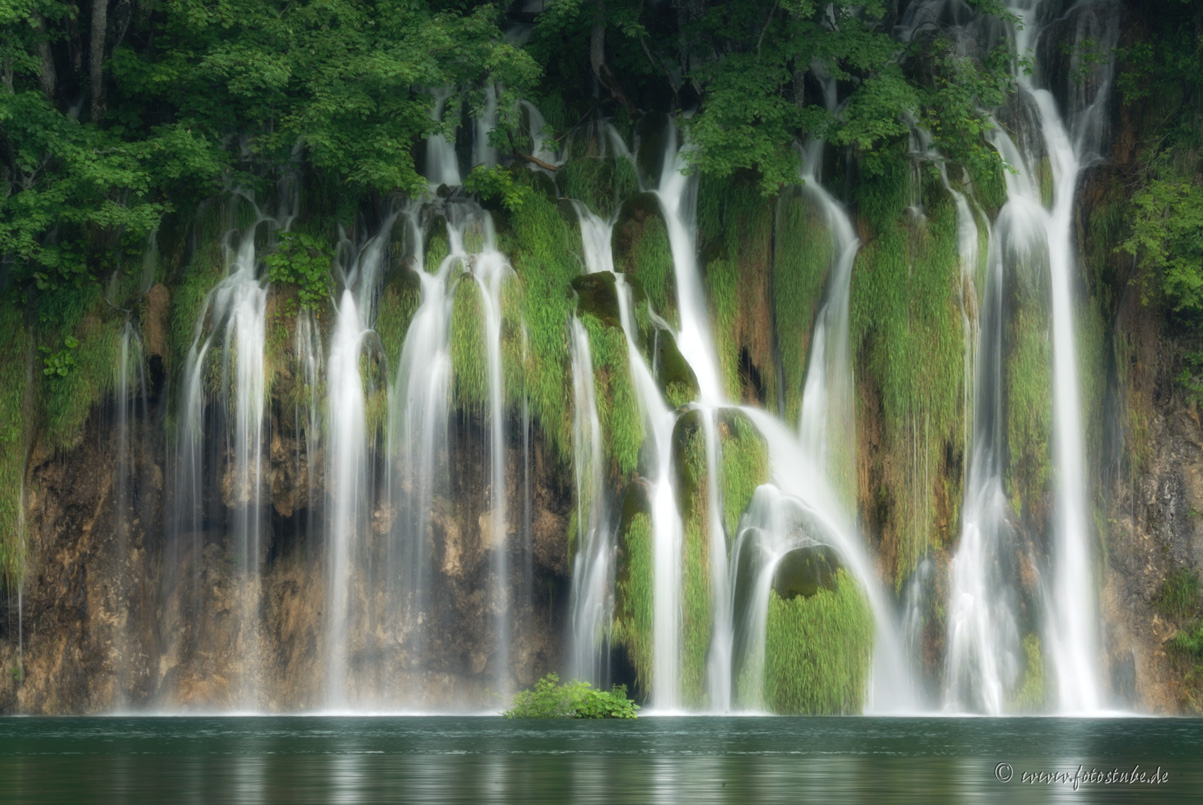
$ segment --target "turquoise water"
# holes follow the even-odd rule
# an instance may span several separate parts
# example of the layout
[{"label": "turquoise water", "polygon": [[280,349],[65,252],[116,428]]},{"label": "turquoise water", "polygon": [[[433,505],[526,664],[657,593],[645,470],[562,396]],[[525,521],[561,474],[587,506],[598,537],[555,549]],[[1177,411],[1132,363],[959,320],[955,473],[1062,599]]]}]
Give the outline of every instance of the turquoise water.
[{"label": "turquoise water", "polygon": [[[510,721],[493,717],[272,717],[0,718],[0,802],[266,802],[279,803],[474,802],[697,803],[804,802],[1135,802],[1198,801],[1203,775],[1203,719],[959,719],[925,718],[644,717],[632,722]],[[1023,774],[1133,771],[1167,776],[1162,783],[1114,783],[1023,782]]]}]

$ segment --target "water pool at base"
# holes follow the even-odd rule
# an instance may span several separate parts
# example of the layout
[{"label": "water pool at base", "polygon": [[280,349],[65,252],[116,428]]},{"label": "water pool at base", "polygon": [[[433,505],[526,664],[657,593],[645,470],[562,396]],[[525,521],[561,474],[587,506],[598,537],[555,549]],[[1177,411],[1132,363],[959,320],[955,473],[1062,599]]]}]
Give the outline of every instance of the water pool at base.
[{"label": "water pool at base", "polygon": [[[179,717],[0,718],[0,802],[363,803],[392,802],[455,803],[481,802],[688,803],[813,802],[1141,802],[1192,801],[1203,782],[1203,719],[643,717],[635,721],[511,721],[494,717],[185,716]],[[1120,781],[1134,772],[1146,782]],[[1072,778],[1081,769],[1076,791]]]}]

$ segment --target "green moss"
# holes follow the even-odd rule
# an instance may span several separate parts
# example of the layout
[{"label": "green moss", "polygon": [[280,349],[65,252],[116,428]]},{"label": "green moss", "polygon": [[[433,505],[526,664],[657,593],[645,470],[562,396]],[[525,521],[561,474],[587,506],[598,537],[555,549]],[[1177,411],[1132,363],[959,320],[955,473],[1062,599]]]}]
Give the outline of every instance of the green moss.
[{"label": "green moss", "polygon": [[1025,663],[1023,675],[1011,698],[1012,709],[1019,712],[1039,712],[1045,703],[1045,671],[1039,639],[1035,633],[1028,633],[1023,640],[1023,647],[1025,654]]},{"label": "green moss", "polygon": [[676,488],[683,526],[682,587],[682,654],[680,668],[680,687],[683,703],[688,707],[699,707],[705,704],[705,678],[706,656],[711,636],[711,611],[708,476],[705,438],[701,418],[704,412],[694,409],[681,416],[677,421],[673,435],[673,461],[676,474]]},{"label": "green moss", "polygon": [[204,204],[193,229],[195,248],[187,265],[181,269],[171,285],[171,314],[169,354],[169,365],[177,381],[186,361],[186,357],[195,337],[199,318],[204,315],[208,293],[221,281],[226,272],[225,255],[221,244],[226,230],[227,217],[222,204],[214,201]]},{"label": "green moss", "polygon": [[645,696],[650,694],[653,670],[653,531],[644,486],[637,484],[629,486],[624,500],[623,515],[618,532],[618,542],[620,550],[616,576],[615,605],[611,636],[612,643],[625,649],[636,674],[635,685]]},{"label": "green moss", "polygon": [[712,326],[721,379],[731,399],[744,399],[776,410],[779,392],[773,341],[773,201],[764,197],[759,188],[757,177],[742,171],[721,179],[705,174],[699,179],[698,238],[702,253],[702,267],[711,307]]},{"label": "green moss", "polygon": [[1199,576],[1192,569],[1182,566],[1166,577],[1154,602],[1156,608],[1162,615],[1180,622],[1192,619],[1199,614],[1201,601]]},{"label": "green moss", "polygon": [[669,406],[673,408],[679,408],[697,399],[700,395],[698,382],[692,368],[680,353],[673,334],[662,328],[654,329],[653,341],[654,347],[654,359],[652,363],[655,369],[657,382]]},{"label": "green moss", "polygon": [[522,283],[513,275],[508,275],[503,279],[500,294],[501,316],[501,353],[504,393],[507,406],[516,410],[521,407],[528,394],[526,368],[528,350],[528,333],[523,317],[525,301]]},{"label": "green moss", "polygon": [[959,304],[961,284],[955,207],[946,192],[929,184],[924,188],[927,217],[915,220],[899,205],[889,219],[881,206],[888,198],[901,205],[907,196],[889,188],[863,189],[863,208],[871,212],[878,228],[858,254],[852,277],[850,308],[850,344],[862,360],[855,373],[860,383],[875,389],[880,398],[880,411],[867,409],[862,393],[858,419],[879,415],[882,440],[874,460],[881,480],[874,480],[884,499],[868,504],[885,513],[888,521],[882,524],[884,554],[892,566],[896,588],[909,576],[932,539],[947,545],[955,536],[959,495],[955,477],[949,486],[947,457],[964,455],[965,342]]},{"label": "green moss", "polygon": [[1046,155],[1038,162],[1036,170],[1036,178],[1039,188],[1042,202],[1046,207],[1051,208],[1054,200],[1054,178],[1050,158]]},{"label": "green moss", "polygon": [[21,575],[25,553],[25,539],[21,506],[29,436],[26,415],[31,340],[22,316],[15,306],[6,301],[0,301],[0,332],[5,335],[0,341],[0,588],[13,586]]},{"label": "green moss", "polygon": [[557,186],[564,196],[580,200],[599,216],[606,217],[625,199],[638,192],[638,182],[634,168],[630,161],[624,158],[593,158],[573,159],[561,167],[556,176]]},{"label": "green moss", "polygon": [[731,537],[736,536],[739,519],[747,508],[757,487],[769,481],[769,462],[767,443],[745,414],[725,410],[721,415],[718,428],[721,460],[721,487],[726,533]]},{"label": "green moss", "polygon": [[710,259],[706,262],[706,281],[713,322],[713,334],[722,384],[728,399],[739,400],[741,396],[741,389],[739,373],[740,359],[738,332],[738,320],[741,277],[739,267],[735,261],[723,257]]},{"label": "green moss", "polygon": [[[115,386],[115,368],[118,364],[122,323],[104,301],[99,291],[95,288],[88,311],[76,324],[66,320],[62,333],[74,334],[80,345],[73,351],[75,364],[64,376],[46,375],[42,387],[42,404],[45,427],[43,438],[45,445],[55,451],[67,450],[77,445],[83,436],[83,426],[93,410]],[[60,338],[52,337],[49,348],[54,351],[61,347]]]},{"label": "green moss", "polygon": [[612,243],[615,269],[638,280],[654,310],[673,326],[677,327],[674,268],[670,242],[657,196],[650,193],[642,193],[628,199],[622,206],[612,234]]},{"label": "green moss", "polygon": [[1033,300],[1027,300],[1017,306],[1008,325],[1008,351],[1004,358],[1004,387],[1006,391],[1006,428],[1009,457],[1007,476],[1008,490],[1016,511],[1023,511],[1030,518],[1040,519],[1048,494],[1051,475],[1050,453],[1053,407],[1051,342],[1046,315],[1041,306]]},{"label": "green moss", "polygon": [[874,622],[871,610],[860,588],[845,570],[837,572],[837,591],[821,589],[813,596],[783,599],[774,591],[770,595],[766,629],[764,680],[764,703],[770,711],[782,714],[835,715],[859,713],[863,706],[869,676],[874,638]]},{"label": "green moss", "polygon": [[384,288],[379,299],[376,325],[375,329],[378,334],[390,368],[395,369],[398,365],[406,334],[420,303],[420,286],[411,271],[401,276],[397,282],[391,283]]},{"label": "green moss", "polygon": [[631,377],[626,337],[622,330],[614,326],[607,326],[594,316],[586,314],[580,318],[589,335],[591,355],[593,363],[596,403],[604,440],[613,471],[619,475],[628,476],[635,472],[644,435],[644,427]]},{"label": "green moss", "polygon": [[466,273],[460,275],[455,285],[450,330],[450,348],[453,370],[453,398],[457,407],[473,410],[483,410],[488,406],[489,384],[487,350],[483,303],[479,286],[472,276]]},{"label": "green moss", "polygon": [[782,370],[786,422],[799,422],[801,408],[801,396],[810,348],[810,339],[826,279],[834,257],[833,240],[821,213],[798,189],[792,188],[783,193],[777,208],[773,270],[773,298],[777,348]]},{"label": "green moss", "polygon": [[440,265],[450,252],[446,223],[443,218],[439,217],[434,219],[432,226],[432,231],[427,234],[426,238],[423,264],[426,271],[433,274],[437,273]]},{"label": "green moss", "polygon": [[534,194],[519,209],[500,219],[499,248],[510,256],[511,263],[521,283],[522,315],[526,327],[525,382],[533,416],[538,420],[557,457],[567,464],[571,459],[572,424],[571,395],[565,393],[564,378],[570,375],[569,365],[568,324],[573,313],[574,297],[571,280],[580,273],[580,237],[575,225],[562,215],[554,202],[540,194]]}]

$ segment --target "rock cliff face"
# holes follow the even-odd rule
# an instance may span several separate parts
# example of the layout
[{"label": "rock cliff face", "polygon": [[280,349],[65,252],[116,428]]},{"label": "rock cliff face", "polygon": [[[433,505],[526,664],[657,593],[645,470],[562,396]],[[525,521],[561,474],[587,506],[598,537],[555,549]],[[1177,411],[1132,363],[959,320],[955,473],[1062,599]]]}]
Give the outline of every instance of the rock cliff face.
[{"label": "rock cliff face", "polygon": [[[0,597],[0,712],[55,714],[154,709],[173,711],[236,710],[246,708],[245,691],[250,676],[267,710],[320,709],[324,666],[321,658],[325,580],[323,548],[307,527],[325,515],[308,504],[308,478],[296,471],[296,434],[274,433],[271,454],[271,531],[261,584],[262,627],[254,637],[257,662],[248,654],[252,638],[237,627],[249,594],[231,561],[228,535],[219,527],[172,541],[165,518],[164,462],[167,446],[155,421],[136,423],[143,443],[124,524],[114,503],[115,434],[100,409],[89,420],[79,447],[63,455],[33,454],[27,497],[28,563],[23,594]],[[353,639],[352,686],[380,693],[380,707],[448,710],[497,709],[486,689],[496,685],[496,656],[486,635],[492,603],[481,593],[490,550],[504,544],[511,554],[511,686],[527,686],[562,663],[570,568],[565,545],[572,495],[536,433],[532,451],[530,545],[518,544],[525,507],[512,507],[506,536],[492,536],[480,491],[488,470],[481,465],[479,422],[463,415],[452,439],[453,494],[436,500],[432,539],[438,573],[424,618],[428,626],[419,664],[400,627],[384,640]],[[523,499],[522,444],[510,444],[506,481],[509,500]],[[395,645],[387,658],[367,655],[368,645]],[[354,595],[364,607],[376,604],[362,587]],[[370,678],[387,667],[386,679]]]}]

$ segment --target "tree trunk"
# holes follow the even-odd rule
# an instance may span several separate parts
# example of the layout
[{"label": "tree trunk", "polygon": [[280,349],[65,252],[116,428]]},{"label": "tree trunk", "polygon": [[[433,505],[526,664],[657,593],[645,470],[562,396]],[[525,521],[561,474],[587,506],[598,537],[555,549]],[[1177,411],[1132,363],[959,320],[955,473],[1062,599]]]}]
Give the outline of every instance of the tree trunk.
[{"label": "tree trunk", "polygon": [[91,83],[91,118],[93,122],[98,122],[104,111],[104,88],[102,72],[106,39],[108,0],[93,0],[92,7],[91,30],[89,57],[89,68]]}]

